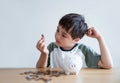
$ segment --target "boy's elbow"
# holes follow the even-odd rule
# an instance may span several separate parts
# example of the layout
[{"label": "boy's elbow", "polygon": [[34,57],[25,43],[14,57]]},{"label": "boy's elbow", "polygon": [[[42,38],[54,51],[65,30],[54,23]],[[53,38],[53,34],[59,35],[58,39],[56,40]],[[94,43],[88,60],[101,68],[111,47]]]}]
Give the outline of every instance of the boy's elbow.
[{"label": "boy's elbow", "polygon": [[108,64],[108,69],[112,69],[113,67],[113,63],[109,65]]},{"label": "boy's elbow", "polygon": [[113,67],[113,62],[112,62],[105,67],[108,69],[112,69]]},{"label": "boy's elbow", "polygon": [[112,69],[113,67],[113,65],[109,65],[104,67],[107,69]]},{"label": "boy's elbow", "polygon": [[40,68],[37,64],[36,67],[36,68]]},{"label": "boy's elbow", "polygon": [[113,67],[113,63],[107,64],[100,63],[102,62],[100,60],[99,65],[100,67],[106,69],[112,69]]},{"label": "boy's elbow", "polygon": [[36,68],[46,68],[46,66],[44,66],[36,65]]},{"label": "boy's elbow", "polygon": [[105,65],[103,66],[104,65],[100,66],[100,68],[107,69],[112,69],[113,67],[113,65]]},{"label": "boy's elbow", "polygon": [[113,67],[113,63],[110,64],[106,65],[103,67],[107,69],[112,69]]}]

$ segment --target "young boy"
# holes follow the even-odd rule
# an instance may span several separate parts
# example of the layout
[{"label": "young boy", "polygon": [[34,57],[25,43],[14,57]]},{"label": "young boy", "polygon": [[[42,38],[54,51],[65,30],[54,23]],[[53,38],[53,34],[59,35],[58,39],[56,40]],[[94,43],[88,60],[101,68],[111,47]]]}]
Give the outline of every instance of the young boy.
[{"label": "young boy", "polygon": [[[45,42],[45,38],[42,34],[42,37],[38,42],[36,46],[37,48],[41,53],[41,55],[36,65],[37,68],[44,68],[49,67],[56,68],[63,68],[64,70],[63,65],[68,63],[64,61],[69,59],[64,59],[66,55],[67,56],[71,57],[71,53],[75,56],[76,54],[79,59],[79,55],[81,57],[82,61],[82,68],[86,67],[91,68],[105,68],[109,69],[113,67],[112,59],[108,49],[107,46],[106,46],[102,36],[96,31],[94,27],[92,27],[88,29],[88,27],[83,16],[79,14],[73,13],[69,13],[71,14],[67,14],[60,19],[55,35],[55,39],[56,41],[49,44],[48,47],[46,46]],[[94,50],[87,46],[79,43],[77,42],[80,41],[85,34],[89,37],[96,38],[98,40],[100,49],[100,54],[96,53]],[[76,60],[77,64],[78,63],[80,62],[76,59],[75,60],[71,60],[71,62]],[[72,67],[76,67],[76,65],[72,65]],[[66,66],[68,66],[67,64]]]}]

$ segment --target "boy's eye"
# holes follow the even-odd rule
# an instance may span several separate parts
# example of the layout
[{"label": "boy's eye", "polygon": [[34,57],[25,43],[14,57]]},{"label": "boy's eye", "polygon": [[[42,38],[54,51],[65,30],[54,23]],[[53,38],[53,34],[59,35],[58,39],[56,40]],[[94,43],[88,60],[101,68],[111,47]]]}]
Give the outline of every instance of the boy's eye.
[{"label": "boy's eye", "polygon": [[63,34],[62,37],[66,38],[65,34],[64,36]]}]

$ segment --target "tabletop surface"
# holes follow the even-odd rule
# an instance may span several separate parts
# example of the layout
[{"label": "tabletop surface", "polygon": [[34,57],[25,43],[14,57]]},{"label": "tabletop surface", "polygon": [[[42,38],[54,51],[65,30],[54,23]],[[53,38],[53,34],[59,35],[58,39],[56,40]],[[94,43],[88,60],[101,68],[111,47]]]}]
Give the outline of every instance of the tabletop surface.
[{"label": "tabletop surface", "polygon": [[[45,72],[49,70],[48,69],[44,69],[28,68],[0,68],[0,83],[120,83],[120,69],[109,69],[111,70],[105,69],[93,69],[87,68],[81,69],[79,74],[78,75],[70,74],[72,75],[67,75],[63,74],[63,72],[59,69],[50,69],[50,71],[54,71],[55,71],[55,72],[53,72],[53,76],[52,77],[51,72],[49,72],[45,73]],[[32,76],[36,77],[35,76],[35,74],[39,76],[40,79],[38,80],[33,79],[29,79],[31,75]],[[61,73],[61,75],[55,74],[56,71],[58,71],[62,72]],[[38,72],[38,71],[42,71],[43,72]],[[34,75],[32,75],[33,73]],[[44,72],[44,75],[43,73]]]}]

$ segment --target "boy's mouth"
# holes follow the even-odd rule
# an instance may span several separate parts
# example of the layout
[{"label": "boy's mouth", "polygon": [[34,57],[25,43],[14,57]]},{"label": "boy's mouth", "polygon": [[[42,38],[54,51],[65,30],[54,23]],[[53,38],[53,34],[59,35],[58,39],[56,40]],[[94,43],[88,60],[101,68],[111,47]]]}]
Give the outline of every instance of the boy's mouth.
[{"label": "boy's mouth", "polygon": [[60,41],[56,40],[56,43],[60,44]]},{"label": "boy's mouth", "polygon": [[55,42],[60,43],[58,40]]}]

